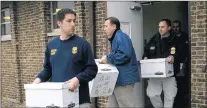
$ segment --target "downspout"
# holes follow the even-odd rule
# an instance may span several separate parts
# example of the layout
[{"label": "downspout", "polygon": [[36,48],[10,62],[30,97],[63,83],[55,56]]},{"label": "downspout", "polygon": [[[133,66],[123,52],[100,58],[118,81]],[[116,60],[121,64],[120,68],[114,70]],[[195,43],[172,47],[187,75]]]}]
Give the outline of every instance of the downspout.
[{"label": "downspout", "polygon": [[[89,1],[88,4],[89,19],[89,42],[91,46],[94,56],[94,58],[97,58],[96,53],[96,29],[95,14],[95,2],[93,1]],[[96,97],[95,97],[93,98],[92,98],[94,102],[95,103],[93,103],[95,108],[98,108],[97,100],[99,99]]]},{"label": "downspout", "polygon": [[89,41],[93,51],[94,57],[95,59],[96,57],[96,32],[94,31],[96,31],[95,16],[95,2],[93,1],[89,1],[88,4],[89,18],[89,37],[90,37]]},{"label": "downspout", "polygon": [[13,23],[12,21],[13,25],[14,35],[13,34],[14,38],[11,38],[14,40],[12,40],[15,46],[14,49],[15,47],[15,51],[16,55],[15,53],[16,57],[15,55],[16,63],[17,65],[15,67],[17,71],[18,77],[17,75],[18,81],[18,83],[19,91],[18,91],[20,95],[19,99],[20,103],[23,103],[23,88],[21,87],[22,83],[21,73],[20,66],[19,51],[19,41],[17,36],[18,32],[17,27],[18,29],[17,24],[18,19],[16,13],[17,15],[17,6],[16,2],[13,2],[12,7],[13,15],[12,13],[13,17],[12,15],[13,19]]}]

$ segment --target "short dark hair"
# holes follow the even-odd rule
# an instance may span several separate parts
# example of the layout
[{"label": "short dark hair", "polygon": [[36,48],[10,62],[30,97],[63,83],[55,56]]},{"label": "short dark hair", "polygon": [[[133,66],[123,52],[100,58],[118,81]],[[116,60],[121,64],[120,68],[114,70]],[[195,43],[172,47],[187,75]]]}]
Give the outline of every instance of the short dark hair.
[{"label": "short dark hair", "polygon": [[181,22],[179,20],[175,20],[175,21],[172,22],[174,23],[178,23],[181,28]]},{"label": "short dark hair", "polygon": [[76,17],[76,13],[71,9],[67,8],[64,8],[60,10],[57,12],[57,19],[58,21],[62,21],[65,17],[66,14],[74,14]]},{"label": "short dark hair", "polygon": [[164,19],[160,20],[160,22],[165,21],[168,26],[171,26],[171,21],[168,19]]},{"label": "short dark hair", "polygon": [[111,24],[115,24],[116,25],[116,29],[119,30],[120,28],[120,22],[117,18],[113,17],[109,17],[105,19],[106,20],[104,21],[109,20]]}]

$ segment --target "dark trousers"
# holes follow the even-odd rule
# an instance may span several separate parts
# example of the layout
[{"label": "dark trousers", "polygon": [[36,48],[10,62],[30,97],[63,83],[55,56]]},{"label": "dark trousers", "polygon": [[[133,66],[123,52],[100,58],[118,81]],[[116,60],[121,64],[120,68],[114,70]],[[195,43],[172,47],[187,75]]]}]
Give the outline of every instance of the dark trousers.
[{"label": "dark trousers", "polygon": [[176,96],[174,102],[173,108],[186,108],[188,104],[189,98],[189,90],[190,90],[189,86],[188,77],[184,76],[186,77],[176,77],[178,91]]}]

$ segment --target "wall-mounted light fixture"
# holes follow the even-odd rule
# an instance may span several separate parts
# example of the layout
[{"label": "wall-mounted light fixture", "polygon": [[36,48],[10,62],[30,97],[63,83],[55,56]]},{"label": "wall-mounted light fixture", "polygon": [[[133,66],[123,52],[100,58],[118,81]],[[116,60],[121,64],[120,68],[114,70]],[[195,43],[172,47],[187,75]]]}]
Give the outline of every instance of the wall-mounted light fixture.
[{"label": "wall-mounted light fixture", "polygon": [[155,5],[155,3],[160,3],[162,1],[152,1],[154,2],[150,1],[148,2],[143,2],[139,3],[143,6],[144,5]]},{"label": "wall-mounted light fixture", "polygon": [[141,8],[141,6],[140,6],[134,5],[136,6],[131,6],[130,9],[133,10],[140,10]]}]

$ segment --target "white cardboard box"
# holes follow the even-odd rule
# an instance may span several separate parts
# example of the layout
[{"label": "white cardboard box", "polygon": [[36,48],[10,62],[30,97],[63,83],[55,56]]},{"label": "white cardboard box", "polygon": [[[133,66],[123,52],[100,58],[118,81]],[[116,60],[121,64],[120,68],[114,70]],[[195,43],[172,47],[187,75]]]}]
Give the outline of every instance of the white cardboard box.
[{"label": "white cardboard box", "polygon": [[79,93],[78,88],[73,92],[69,91],[69,85],[65,83],[60,83],[44,82],[46,83],[34,84],[25,84],[24,86],[25,90],[26,106],[27,108],[40,107],[48,108],[52,107],[57,106],[57,108],[64,107],[70,108],[75,107],[79,107]]},{"label": "white cardboard box", "polygon": [[112,95],[113,91],[115,87],[119,72],[118,71],[116,67],[112,65],[108,64],[99,64],[99,60],[97,59],[95,60],[98,67],[98,72],[96,76],[93,80],[89,82],[90,96],[91,97],[93,97],[108,96]]},{"label": "white cardboard box", "polygon": [[174,74],[173,64],[169,64],[168,61],[170,59],[166,58],[157,58],[159,59],[154,59],[140,60],[141,68],[141,74],[142,78],[163,78],[173,76]]}]

